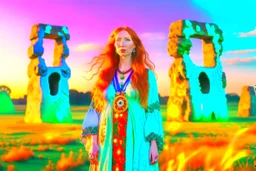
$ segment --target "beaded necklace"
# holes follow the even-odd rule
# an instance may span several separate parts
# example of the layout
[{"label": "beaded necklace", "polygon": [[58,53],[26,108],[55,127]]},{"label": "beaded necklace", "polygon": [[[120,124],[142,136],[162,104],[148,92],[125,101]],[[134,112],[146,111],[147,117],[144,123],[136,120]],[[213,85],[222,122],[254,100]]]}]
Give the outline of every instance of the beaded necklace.
[{"label": "beaded necklace", "polygon": [[132,72],[132,68],[128,69],[127,71],[123,71],[123,72],[118,68],[117,70],[120,75],[120,79],[122,80],[126,77],[124,75],[130,72],[131,70]]}]

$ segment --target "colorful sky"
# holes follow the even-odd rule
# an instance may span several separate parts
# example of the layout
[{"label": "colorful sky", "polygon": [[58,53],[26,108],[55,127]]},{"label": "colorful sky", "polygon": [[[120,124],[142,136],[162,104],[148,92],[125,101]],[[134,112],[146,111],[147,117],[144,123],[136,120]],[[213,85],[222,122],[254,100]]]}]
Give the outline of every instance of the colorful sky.
[{"label": "colorful sky", "polygon": [[[91,91],[91,86],[95,80],[87,81],[82,77],[88,75],[84,72],[88,70],[87,64],[93,56],[98,54],[107,41],[111,32],[115,27],[127,25],[133,28],[141,38],[152,60],[155,64],[158,77],[159,91],[162,96],[168,96],[170,92],[170,83],[168,75],[168,70],[173,61],[172,57],[168,55],[167,48],[169,25],[176,20],[187,19],[205,22],[215,23],[223,30],[224,38],[224,52],[221,57],[223,63],[223,67],[227,77],[227,93],[235,93],[240,94],[243,85],[249,85],[253,86],[256,82],[256,45],[255,0],[235,0],[231,1],[227,0],[136,0],[9,0],[0,2],[0,85],[4,84],[10,87],[12,91],[11,96],[13,98],[23,97],[26,93],[28,81],[27,68],[29,61],[27,54],[27,50],[30,45],[29,37],[32,25],[39,23],[67,26],[72,37],[68,43],[70,50],[70,55],[67,59],[67,62],[72,71],[72,75],[69,81],[70,88],[83,92]],[[196,64],[201,65],[203,60],[202,53],[201,40],[197,39],[193,39],[193,45],[190,56]],[[45,52],[43,57],[49,67],[53,60],[53,54],[54,42],[50,40],[45,39],[44,43]]]}]

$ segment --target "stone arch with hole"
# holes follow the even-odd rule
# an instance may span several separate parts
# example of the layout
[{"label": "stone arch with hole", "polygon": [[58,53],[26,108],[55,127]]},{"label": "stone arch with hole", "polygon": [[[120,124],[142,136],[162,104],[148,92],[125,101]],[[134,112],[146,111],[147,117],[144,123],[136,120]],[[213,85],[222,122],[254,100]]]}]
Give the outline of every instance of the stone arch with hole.
[{"label": "stone arch with hole", "polygon": [[[72,118],[70,109],[69,96],[69,88],[68,81],[71,75],[71,71],[66,62],[66,59],[69,55],[69,49],[66,42],[70,39],[70,35],[67,27],[63,26],[56,26],[45,24],[37,24],[32,27],[30,37],[31,45],[28,49],[28,56],[30,59],[27,72],[29,79],[27,91],[27,102],[25,115],[24,119],[26,123],[42,123],[40,122],[56,123],[71,122]],[[53,62],[52,66],[47,66],[43,57],[44,51],[43,43],[44,39],[49,39],[55,41],[54,54]]]},{"label": "stone arch with hole", "polygon": [[[167,104],[167,121],[187,121],[210,120],[224,120],[228,118],[227,102],[225,90],[226,84],[226,77],[225,72],[223,72],[222,64],[220,58],[223,49],[222,45],[223,39],[222,31],[216,24],[210,23],[206,23],[188,20],[179,20],[170,24],[169,31],[168,54],[174,58],[174,60],[168,72],[171,81],[170,94]],[[196,66],[189,55],[191,46],[192,48],[191,38],[202,39],[204,67]]]}]

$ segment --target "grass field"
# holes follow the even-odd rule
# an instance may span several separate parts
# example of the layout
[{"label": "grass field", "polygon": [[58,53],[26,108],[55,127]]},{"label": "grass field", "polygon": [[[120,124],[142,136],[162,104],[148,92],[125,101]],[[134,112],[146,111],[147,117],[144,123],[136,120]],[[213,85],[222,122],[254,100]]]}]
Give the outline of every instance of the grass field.
[{"label": "grass field", "polygon": [[[159,164],[162,171],[171,170],[175,171],[198,170],[217,171],[232,170],[247,171],[254,170],[254,158],[256,161],[256,126],[255,124],[256,118],[237,118],[237,104],[233,103],[228,105],[229,109],[229,122],[206,122],[189,123],[165,122],[166,106],[161,106],[161,111],[163,115],[165,134],[165,143],[164,150],[161,154]],[[25,108],[25,106],[15,106],[18,113],[11,115],[0,115],[0,170],[29,171],[42,171],[67,170],[84,171],[88,170],[89,164],[84,147],[79,140],[82,121],[87,108],[86,106],[71,106],[72,114],[74,121],[72,124],[24,124],[23,120]]]}]

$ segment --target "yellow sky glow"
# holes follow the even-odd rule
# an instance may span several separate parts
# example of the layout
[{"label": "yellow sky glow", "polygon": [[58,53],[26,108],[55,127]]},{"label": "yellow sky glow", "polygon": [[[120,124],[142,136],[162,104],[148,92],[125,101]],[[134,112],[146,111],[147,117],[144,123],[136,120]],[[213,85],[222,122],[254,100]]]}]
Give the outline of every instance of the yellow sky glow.
[{"label": "yellow sky glow", "polygon": [[[1,84],[7,83],[9,84],[5,84],[10,87],[12,91],[11,96],[13,98],[19,98],[23,97],[26,93],[27,92],[28,78],[26,74],[26,68],[23,68],[16,71],[9,73],[7,78],[1,80]],[[241,77],[239,78],[244,78],[244,85],[254,85],[254,81],[252,79],[251,80],[249,75],[247,76],[243,72],[235,73],[231,70],[227,70],[226,72],[227,76],[227,86],[226,90],[228,94],[229,93],[232,92],[240,94],[242,89],[241,85],[241,81],[235,78]],[[91,91],[91,88],[95,81],[95,79],[88,81],[83,78],[84,74],[84,69],[80,68],[75,68],[73,69],[72,70],[72,75],[70,79],[69,80],[69,85],[70,89],[75,89],[81,92],[84,92]],[[158,76],[158,80],[159,92],[161,96],[168,96],[170,92],[170,83],[167,71],[160,71],[162,72],[157,72]],[[18,69],[18,66],[13,67]],[[0,77],[4,78],[1,75],[0,76]]]}]

